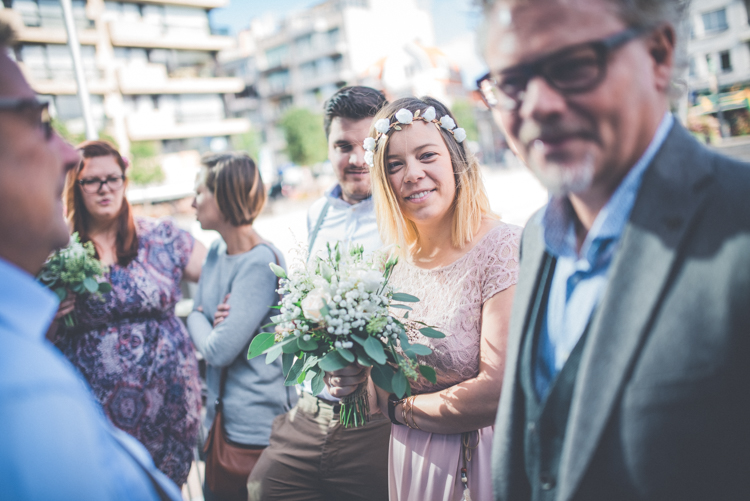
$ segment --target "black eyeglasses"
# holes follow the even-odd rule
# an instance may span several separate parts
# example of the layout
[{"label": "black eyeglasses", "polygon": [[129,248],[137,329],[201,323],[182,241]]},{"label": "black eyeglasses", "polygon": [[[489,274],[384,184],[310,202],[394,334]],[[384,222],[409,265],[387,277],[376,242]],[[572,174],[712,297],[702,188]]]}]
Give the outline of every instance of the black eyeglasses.
[{"label": "black eyeglasses", "polygon": [[116,191],[123,187],[125,176],[121,175],[122,176],[110,176],[105,179],[93,178],[77,180],[77,182],[86,193],[93,194],[99,192],[103,187],[106,184],[111,191]]},{"label": "black eyeglasses", "polygon": [[518,65],[501,71],[497,77],[489,73],[478,79],[477,83],[482,99],[488,107],[509,110],[517,109],[523,99],[529,81],[536,76],[542,77],[553,88],[565,94],[583,93],[592,90],[605,79],[609,53],[647,32],[650,28],[628,28],[605,39],[575,45],[564,48],[530,63]]},{"label": "black eyeglasses", "polygon": [[31,117],[34,124],[42,129],[46,140],[50,140],[53,132],[48,102],[41,102],[32,98],[16,98],[0,97],[0,111],[9,111],[22,114]]}]

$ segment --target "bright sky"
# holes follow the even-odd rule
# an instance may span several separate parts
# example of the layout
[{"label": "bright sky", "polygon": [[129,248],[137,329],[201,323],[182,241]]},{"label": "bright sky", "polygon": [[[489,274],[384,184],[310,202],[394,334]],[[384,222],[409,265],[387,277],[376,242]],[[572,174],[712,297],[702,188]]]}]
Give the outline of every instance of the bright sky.
[{"label": "bright sky", "polygon": [[[465,83],[469,84],[484,73],[484,66],[477,56],[473,46],[474,30],[480,20],[475,0],[421,0],[431,6],[435,27],[436,43],[452,61],[461,64]],[[324,0],[273,0],[269,2],[261,0],[232,0],[227,8],[212,9],[211,14],[212,25],[216,27],[229,27],[232,35],[249,26],[250,19],[268,14],[281,17],[286,13],[307,8],[322,2]]]}]

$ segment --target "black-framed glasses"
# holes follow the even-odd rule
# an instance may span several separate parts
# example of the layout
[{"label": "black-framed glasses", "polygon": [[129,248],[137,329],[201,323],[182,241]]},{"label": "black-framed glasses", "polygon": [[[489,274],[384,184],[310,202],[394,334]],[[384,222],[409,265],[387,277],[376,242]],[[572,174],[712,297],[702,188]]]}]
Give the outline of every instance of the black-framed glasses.
[{"label": "black-framed glasses", "polygon": [[91,194],[97,193],[102,189],[104,185],[107,185],[111,191],[116,191],[123,187],[125,178],[124,174],[119,176],[109,176],[105,179],[94,178],[82,179],[77,181],[84,192]]},{"label": "black-framed glasses", "polygon": [[640,28],[629,28],[604,39],[569,46],[530,63],[522,64],[503,70],[496,76],[490,72],[477,80],[477,86],[483,100],[488,107],[510,110],[516,109],[523,99],[529,80],[538,76],[543,78],[553,88],[564,94],[573,94],[591,91],[603,81],[606,75],[609,53],[651,30],[651,28],[642,27]]},{"label": "black-framed glasses", "polygon": [[49,103],[39,101],[33,98],[18,98],[0,97],[0,111],[10,111],[32,117],[33,123],[42,129],[46,140],[50,140],[53,133],[53,129],[49,112]]}]

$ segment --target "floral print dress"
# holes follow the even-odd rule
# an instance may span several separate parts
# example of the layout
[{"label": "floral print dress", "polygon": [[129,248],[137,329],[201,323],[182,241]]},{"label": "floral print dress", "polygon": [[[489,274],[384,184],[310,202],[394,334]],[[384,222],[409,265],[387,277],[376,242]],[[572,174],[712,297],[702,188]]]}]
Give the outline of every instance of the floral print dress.
[{"label": "floral print dress", "polygon": [[110,267],[109,278],[114,289],[99,299],[78,297],[75,308],[76,326],[70,329],[62,328],[55,344],[72,363],[82,372],[112,423],[135,437],[149,450],[157,467],[180,486],[186,481],[192,461],[200,423],[200,384],[197,362],[193,346],[185,327],[175,315],[175,305],[181,297],[180,281],[193,249],[194,240],[188,233],[177,228],[171,219],[136,218],[139,248],[137,257],[124,268],[116,264]]}]

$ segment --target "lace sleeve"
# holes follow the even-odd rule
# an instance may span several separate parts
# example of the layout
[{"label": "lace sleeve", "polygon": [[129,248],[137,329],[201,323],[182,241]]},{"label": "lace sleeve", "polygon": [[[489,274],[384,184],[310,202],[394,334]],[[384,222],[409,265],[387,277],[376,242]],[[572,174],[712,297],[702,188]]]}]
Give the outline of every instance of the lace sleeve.
[{"label": "lace sleeve", "polygon": [[499,292],[517,283],[519,268],[519,258],[518,249],[523,228],[513,225],[501,224],[502,227],[486,238],[482,250],[477,257],[481,259],[484,272],[482,278],[482,304]]}]

